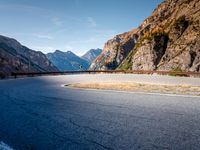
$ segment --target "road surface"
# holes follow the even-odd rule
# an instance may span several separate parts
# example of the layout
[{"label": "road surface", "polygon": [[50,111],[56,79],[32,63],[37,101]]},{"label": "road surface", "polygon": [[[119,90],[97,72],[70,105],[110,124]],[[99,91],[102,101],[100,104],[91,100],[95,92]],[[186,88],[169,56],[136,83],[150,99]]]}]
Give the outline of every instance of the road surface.
[{"label": "road surface", "polygon": [[[189,150],[199,150],[200,146],[200,98],[196,97],[161,95],[147,94],[126,92],[99,90],[85,90],[66,88],[60,85],[79,82],[98,81],[106,80],[130,82],[130,78],[147,82],[148,76],[120,75],[66,75],[64,76],[48,76],[9,80],[0,80],[0,143],[4,142],[15,150],[80,150],[84,149],[99,150],[147,150],[152,149]],[[177,83],[187,82],[193,84],[199,84],[199,79],[174,78],[170,77],[165,82],[169,83],[179,82]],[[160,82],[157,79],[155,82]],[[164,82],[162,78],[161,82]]]}]

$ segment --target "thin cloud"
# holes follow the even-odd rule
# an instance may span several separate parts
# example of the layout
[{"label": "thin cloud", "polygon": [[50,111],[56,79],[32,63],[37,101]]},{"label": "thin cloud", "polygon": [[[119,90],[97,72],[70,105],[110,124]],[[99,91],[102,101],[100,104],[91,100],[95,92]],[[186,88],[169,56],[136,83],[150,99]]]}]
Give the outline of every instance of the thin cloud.
[{"label": "thin cloud", "polygon": [[64,23],[63,22],[60,18],[56,17],[52,18],[51,21],[52,21],[54,25],[59,26],[60,26]]},{"label": "thin cloud", "polygon": [[56,12],[48,10],[48,9],[43,8],[29,5],[21,4],[8,4],[4,5],[0,5],[0,10],[13,11],[11,12],[16,11],[20,11],[28,13],[33,13],[38,15],[41,16],[49,17],[49,15],[50,17],[53,13],[55,16]]},{"label": "thin cloud", "polygon": [[80,1],[78,0],[74,0],[75,6],[78,7],[80,6]]},{"label": "thin cloud", "polygon": [[87,17],[87,20],[90,26],[92,27],[96,27],[97,25],[96,21],[91,17]]},{"label": "thin cloud", "polygon": [[55,39],[50,35],[44,35],[38,34],[34,34],[34,36],[36,36],[38,38],[42,39],[46,39],[50,40]]},{"label": "thin cloud", "polygon": [[69,45],[66,45],[65,48],[65,50],[70,51],[74,50],[73,49],[73,47]]},{"label": "thin cloud", "polygon": [[91,37],[91,38],[83,40],[76,40],[70,41],[67,43],[72,44],[86,44],[93,43],[98,41],[98,39]]},{"label": "thin cloud", "polygon": [[46,39],[50,40],[54,39],[54,37],[48,34],[46,35],[47,34],[42,34],[28,33],[23,33],[19,32],[21,33],[5,33],[2,35],[7,35],[11,37],[19,36],[28,37],[35,37],[33,38],[37,37],[35,38]]},{"label": "thin cloud", "polygon": [[45,46],[36,46],[31,48],[35,49],[33,50],[41,51],[45,53],[54,52],[56,49],[57,48],[51,47],[46,46],[48,47]]}]

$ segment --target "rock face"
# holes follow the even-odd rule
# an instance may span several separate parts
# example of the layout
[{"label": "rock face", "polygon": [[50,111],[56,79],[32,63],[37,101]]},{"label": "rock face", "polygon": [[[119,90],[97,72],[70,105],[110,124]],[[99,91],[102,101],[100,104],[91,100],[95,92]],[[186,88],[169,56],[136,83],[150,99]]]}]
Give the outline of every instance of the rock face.
[{"label": "rock face", "polygon": [[106,43],[102,53],[94,62],[91,67],[93,69],[112,69],[147,70],[158,70],[189,71],[200,72],[200,4],[200,0],[166,0],[158,6],[154,11],[152,15],[148,18],[135,30],[116,36],[114,39],[110,40]]},{"label": "rock face", "polygon": [[164,35],[159,35],[161,36],[156,36],[151,39],[150,41],[148,40],[144,40],[141,45],[137,47],[137,50],[134,55],[132,62],[132,66],[133,70],[156,70],[159,63],[162,57],[165,53],[167,45],[168,39],[168,37]]},{"label": "rock face", "polygon": [[90,64],[101,54],[102,50],[103,49],[92,49],[90,50],[84,54],[81,58],[85,60]]},{"label": "rock face", "polygon": [[[48,53],[47,56],[60,71],[70,71],[83,70],[87,70],[89,67],[89,63],[85,60],[76,55],[70,51],[66,52],[63,52],[59,50],[57,50],[53,53]],[[79,67],[82,66],[82,68]]]},{"label": "rock face", "polygon": [[22,45],[17,41],[14,39],[3,36],[0,35],[0,76],[3,77],[9,76],[11,73],[12,72],[26,72],[30,71],[33,72],[54,71],[58,71],[58,69],[50,62],[46,56],[46,55],[41,52],[38,52],[30,49]]},{"label": "rock face", "polygon": [[103,51],[94,61],[91,65],[90,68],[92,70],[103,70],[116,69],[127,56],[129,53],[134,47],[138,37],[135,33],[138,31],[136,30],[132,30],[134,31],[124,33],[116,36],[112,39],[107,42],[104,47]]}]

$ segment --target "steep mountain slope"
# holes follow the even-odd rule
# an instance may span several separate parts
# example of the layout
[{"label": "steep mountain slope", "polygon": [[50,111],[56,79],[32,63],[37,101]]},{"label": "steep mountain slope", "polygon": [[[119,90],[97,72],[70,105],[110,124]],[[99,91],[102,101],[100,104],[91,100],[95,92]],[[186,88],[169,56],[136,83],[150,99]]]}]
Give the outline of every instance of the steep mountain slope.
[{"label": "steep mountain slope", "polygon": [[71,70],[69,71],[74,70],[80,70],[80,64],[83,68],[81,69],[86,70],[87,70],[89,66],[89,63],[85,60],[76,55],[70,51],[66,52],[62,52],[62,51],[57,50],[53,53],[48,53],[47,56],[59,70],[64,71]]},{"label": "steep mountain slope", "polygon": [[105,46],[102,53],[94,62],[91,66],[91,69],[122,69],[145,70],[164,70],[187,71],[191,71],[200,72],[200,0],[166,0],[159,5],[157,9],[155,9],[152,15],[148,18],[135,30],[125,33],[121,35],[117,35],[114,39],[108,41]]},{"label": "steep mountain slope", "polygon": [[18,72],[37,71],[58,71],[58,70],[47,58],[42,52],[37,52],[26,47],[22,45],[17,41],[14,39],[10,38],[0,35],[0,75],[1,77],[10,75],[12,71],[13,72]]},{"label": "steep mountain slope", "polygon": [[102,50],[103,49],[92,49],[90,50],[84,54],[81,58],[85,60],[90,64],[101,54]]},{"label": "steep mountain slope", "polygon": [[102,52],[93,62],[90,67],[91,70],[101,70],[116,69],[127,56],[132,49],[133,49],[138,38],[138,37],[135,33],[138,31],[136,30],[132,30],[134,31],[124,33],[116,36],[112,39],[107,42],[104,47]]}]

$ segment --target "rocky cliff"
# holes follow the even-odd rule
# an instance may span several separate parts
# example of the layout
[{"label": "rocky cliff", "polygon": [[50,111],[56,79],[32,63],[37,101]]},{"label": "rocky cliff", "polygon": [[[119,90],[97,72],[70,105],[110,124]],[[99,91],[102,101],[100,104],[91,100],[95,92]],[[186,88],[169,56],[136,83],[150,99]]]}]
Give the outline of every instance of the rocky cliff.
[{"label": "rocky cliff", "polygon": [[11,72],[22,72],[35,71],[39,72],[46,71],[58,71],[58,69],[47,59],[46,55],[41,52],[38,52],[30,49],[22,45],[17,41],[14,39],[3,36],[0,35],[0,75],[1,77],[5,77],[11,74]]},{"label": "rocky cliff", "polygon": [[124,33],[119,35],[117,35],[112,39],[107,42],[104,47],[102,52],[94,61],[91,65],[90,68],[92,70],[103,70],[116,69],[127,56],[134,47],[137,41],[138,37],[136,33],[137,33],[137,30],[132,30],[134,31]]},{"label": "rocky cliff", "polygon": [[106,43],[102,53],[93,63],[90,68],[95,70],[114,69],[153,70],[158,70],[191,71],[200,72],[200,0],[166,0],[158,6],[154,11],[151,16],[144,21],[137,29],[118,35],[114,38],[110,40]]}]

